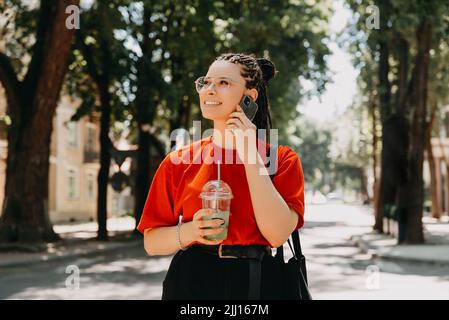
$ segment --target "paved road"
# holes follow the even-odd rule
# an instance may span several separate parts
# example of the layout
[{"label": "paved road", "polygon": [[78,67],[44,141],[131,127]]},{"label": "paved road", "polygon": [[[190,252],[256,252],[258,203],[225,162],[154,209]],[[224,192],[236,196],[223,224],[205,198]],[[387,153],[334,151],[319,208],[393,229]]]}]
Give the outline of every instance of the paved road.
[{"label": "paved road", "polygon": [[302,232],[305,254],[308,259],[308,265],[311,288],[315,299],[449,299],[449,267],[426,264],[389,262],[371,259],[369,255],[364,254],[349,241],[350,236],[370,232],[374,219],[369,208],[337,204],[308,206],[305,228]]},{"label": "paved road", "polygon": [[[162,281],[170,262],[170,257],[146,257],[143,247],[133,247],[124,252],[106,253],[96,257],[80,258],[69,261],[57,261],[46,263],[35,264],[31,267],[0,268],[0,299],[129,299],[160,299]],[[79,269],[79,282],[76,281],[76,276]]]},{"label": "paved road", "polygon": [[[302,229],[301,236],[304,252],[308,260],[308,264],[310,287],[315,299],[449,299],[449,267],[424,264],[396,263],[372,260],[369,256],[360,252],[349,240],[351,235],[360,234],[370,231],[373,219],[368,209],[362,207],[339,204],[307,206],[306,226]],[[170,262],[171,257],[146,257],[142,247],[134,247],[123,252],[107,253],[94,257],[78,259],[70,261],[42,263],[27,267],[1,268],[0,273],[0,299],[160,299],[162,281]],[[76,280],[76,267],[79,271],[79,289]]]}]

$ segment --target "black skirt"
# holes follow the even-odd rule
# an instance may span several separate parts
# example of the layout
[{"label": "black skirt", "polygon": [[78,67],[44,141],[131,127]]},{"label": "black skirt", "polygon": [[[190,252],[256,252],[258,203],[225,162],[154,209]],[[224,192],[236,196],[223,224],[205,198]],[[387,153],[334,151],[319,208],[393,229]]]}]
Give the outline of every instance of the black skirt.
[{"label": "black skirt", "polygon": [[[249,263],[247,259],[233,259],[221,258],[206,252],[196,246],[193,246],[185,251],[178,251],[173,258],[163,283],[163,287],[162,300],[176,300],[180,299],[191,300],[226,300],[230,299],[243,300],[248,299],[249,279]],[[261,290],[260,295],[262,300],[272,300],[283,299],[282,281],[276,275],[282,275],[282,264],[274,257],[270,255],[265,255],[262,261]]]}]

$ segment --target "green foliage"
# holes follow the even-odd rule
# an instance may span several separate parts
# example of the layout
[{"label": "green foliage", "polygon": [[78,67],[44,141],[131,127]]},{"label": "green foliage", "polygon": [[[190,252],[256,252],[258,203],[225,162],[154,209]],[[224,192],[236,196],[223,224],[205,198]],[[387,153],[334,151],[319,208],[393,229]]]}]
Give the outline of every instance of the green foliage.
[{"label": "green foliage", "polygon": [[12,62],[12,66],[19,78],[24,76],[30,56],[33,45],[35,42],[35,36],[37,28],[39,7],[28,4],[23,1],[11,0],[6,0],[1,2],[0,3],[0,11],[4,19],[3,23],[0,26],[0,38],[4,45],[4,53],[9,56]]},{"label": "green foliage", "polygon": [[332,140],[331,131],[319,127],[309,119],[301,117],[297,119],[295,127],[289,131],[288,139],[281,139],[280,144],[285,145],[289,145],[300,157],[307,189],[319,190],[323,191],[323,188],[328,184],[332,174],[332,169],[331,148]]},{"label": "green foliage", "polygon": [[[204,75],[215,57],[224,52],[243,52],[268,57],[274,61],[279,72],[268,88],[272,109],[274,127],[279,129],[280,137],[285,140],[291,135],[310,134],[310,142],[318,143],[319,155],[327,154],[329,134],[318,131],[304,132],[296,128],[299,115],[296,107],[306,92],[300,87],[299,77],[312,81],[317,89],[310,94],[320,94],[329,78],[325,59],[329,52],[328,45],[330,37],[328,26],[332,11],[332,1],[279,1],[257,0],[213,1],[197,0],[175,1],[137,1],[125,0],[101,1],[96,0],[90,7],[83,7],[81,11],[81,28],[77,32],[64,90],[67,94],[80,97],[82,104],[72,119],[76,120],[95,111],[100,111],[99,81],[105,74],[112,80],[108,88],[112,98],[113,122],[124,122],[118,128],[131,127],[130,139],[135,142],[137,123],[148,123],[153,134],[168,136],[171,130],[202,118],[193,82],[197,77]],[[16,14],[12,31],[8,33],[7,49],[19,58],[25,56],[33,42],[32,33],[35,29],[36,11],[25,6],[22,1],[4,1]],[[329,165],[324,159],[317,170],[325,173]],[[203,129],[210,127],[211,123],[204,123]],[[314,159],[307,167],[312,171]],[[17,65],[18,72],[26,67]],[[145,111],[141,115],[138,108]],[[101,49],[106,45],[108,50]],[[318,134],[318,142],[314,140]]]},{"label": "green foliage", "polygon": [[[331,2],[327,1],[315,4],[262,1],[231,1],[193,1],[152,2],[151,8],[146,1],[138,4],[131,2],[120,8],[127,24],[124,29],[127,39],[138,46],[129,47],[131,62],[137,64],[141,56],[146,56],[146,62],[151,60],[152,66],[147,68],[153,73],[146,83],[151,84],[147,89],[157,101],[151,112],[152,124],[156,132],[163,132],[173,128],[170,124],[179,124],[179,117],[184,109],[189,108],[190,120],[201,119],[197,96],[193,83],[197,77],[206,73],[209,65],[215,57],[224,52],[239,52],[254,53],[259,56],[269,56],[275,63],[279,71],[278,77],[270,83],[269,90],[275,127],[279,127],[281,135],[286,136],[286,129],[298,115],[295,107],[303,94],[299,85],[299,76],[315,81],[318,93],[322,91],[328,78],[326,72],[325,55],[329,53],[325,40],[329,37],[327,26],[331,13]],[[128,95],[139,97],[139,87],[135,82],[139,78],[136,73],[139,69],[137,65],[130,68],[130,88]],[[144,30],[145,23],[143,17],[149,15],[151,22],[150,30]],[[150,35],[144,42],[146,32]]]},{"label": "green foliage", "polygon": [[372,119],[364,97],[359,95],[355,97],[353,104],[348,108],[336,125],[335,132],[341,132],[337,136],[338,140],[334,140],[333,156],[335,176],[334,179],[335,184],[343,188],[355,190],[360,192],[363,175],[366,175],[372,164],[372,156],[374,152],[378,153],[378,150],[373,150],[373,136]]},{"label": "green foliage", "polygon": [[[354,64],[360,71],[358,82],[361,102],[368,108],[374,108],[381,111],[381,116],[386,117],[395,112],[398,105],[398,98],[397,93],[399,82],[399,69],[402,58],[399,54],[399,41],[404,40],[409,47],[409,66],[413,61],[413,56],[416,52],[416,37],[415,32],[423,18],[427,18],[432,22],[433,40],[433,45],[430,52],[431,58],[429,67],[428,92],[428,119],[432,108],[441,108],[449,103],[448,91],[449,75],[449,3],[445,1],[414,1],[402,0],[384,1],[380,0],[365,1],[347,0],[346,2],[353,11],[355,18],[347,28],[346,32],[340,37],[340,42],[352,53]],[[390,60],[390,70],[388,76],[391,83],[391,91],[393,100],[389,110],[379,108],[379,80],[378,75],[379,45],[382,41],[391,45]],[[380,11],[380,30],[368,29],[365,22],[369,14],[367,8],[372,5],[377,5]],[[440,116],[434,128],[434,135],[439,135],[439,127],[443,124],[444,112],[437,112]],[[411,78],[411,67],[407,72],[407,80]],[[408,112],[413,112],[409,108]]]},{"label": "green foliage", "polygon": [[[228,40],[224,42],[222,51],[235,51],[252,52],[262,56],[269,56],[274,62],[279,72],[277,76],[270,84],[268,89],[271,100],[274,127],[279,129],[280,137],[286,137],[288,128],[299,115],[295,108],[305,93],[299,85],[299,76],[312,81],[316,88],[316,95],[324,92],[324,86],[329,80],[325,58],[330,53],[327,45],[330,37],[328,26],[329,21],[332,14],[331,1],[321,1],[317,3],[310,1],[238,1],[229,7],[230,16],[226,21],[221,37],[225,40],[223,34],[227,35]],[[224,46],[229,43],[228,48]]]},{"label": "green foliage", "polygon": [[[371,109],[375,107],[379,110],[382,126],[383,140],[381,181],[379,196],[380,216],[403,220],[405,227],[399,230],[399,242],[418,243],[423,242],[421,215],[423,203],[423,167],[424,153],[427,142],[427,127],[433,112],[447,103],[447,66],[449,62],[445,53],[449,36],[448,28],[449,14],[449,2],[437,0],[424,1],[420,0],[385,0],[367,1],[347,0],[356,17],[349,30],[350,46],[355,56],[355,63],[361,70],[359,81],[360,91],[367,96],[366,106]],[[366,23],[367,13],[366,8],[370,5],[376,5],[379,10],[379,18],[380,24],[378,29],[370,29]],[[377,79],[373,82],[370,75]]]},{"label": "green foliage", "polygon": [[108,3],[102,2],[94,2],[90,8],[83,8],[81,12],[81,28],[77,30],[74,48],[65,85],[65,91],[68,95],[79,97],[82,102],[76,113],[72,117],[72,121],[76,121],[82,117],[96,111],[100,111],[100,86],[106,86],[111,95],[112,117],[114,121],[125,121],[128,111],[126,107],[126,96],[122,94],[127,83],[123,81],[127,75],[129,70],[128,55],[124,47],[124,41],[116,38],[114,34],[117,29],[124,25],[118,7],[120,1],[109,1]]}]

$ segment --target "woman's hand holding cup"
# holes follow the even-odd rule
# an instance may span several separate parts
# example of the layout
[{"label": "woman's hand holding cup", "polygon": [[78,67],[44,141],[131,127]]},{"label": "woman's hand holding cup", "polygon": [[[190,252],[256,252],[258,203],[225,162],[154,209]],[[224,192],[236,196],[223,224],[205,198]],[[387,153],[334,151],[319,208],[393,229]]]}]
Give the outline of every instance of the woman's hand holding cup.
[{"label": "woman's hand holding cup", "polygon": [[217,245],[221,243],[225,239],[213,240],[209,240],[205,237],[210,236],[214,236],[220,234],[225,229],[220,225],[223,225],[224,221],[220,219],[211,219],[207,220],[202,218],[215,213],[215,209],[200,209],[193,215],[193,220],[189,222],[184,224],[185,231],[189,234],[190,242],[196,242],[208,245]]}]

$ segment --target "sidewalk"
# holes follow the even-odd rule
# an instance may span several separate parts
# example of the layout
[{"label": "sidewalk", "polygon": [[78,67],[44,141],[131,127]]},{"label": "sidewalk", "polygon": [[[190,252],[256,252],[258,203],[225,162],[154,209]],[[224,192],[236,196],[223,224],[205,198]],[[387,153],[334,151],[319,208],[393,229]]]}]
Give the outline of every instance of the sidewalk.
[{"label": "sidewalk", "polygon": [[358,236],[352,236],[351,240],[363,251],[370,254],[374,257],[386,260],[391,260],[409,262],[440,264],[449,265],[449,220],[447,216],[439,221],[435,219],[427,217],[423,217],[425,244],[421,245],[398,245],[396,239],[389,235],[381,234],[374,232]]},{"label": "sidewalk", "polygon": [[95,222],[81,223],[74,223],[54,226],[55,232],[59,234],[62,240],[56,243],[45,244],[41,248],[33,246],[33,247],[20,246],[14,250],[6,250],[4,249],[0,251],[0,268],[34,264],[44,262],[96,255],[137,246],[142,245],[142,238],[132,234],[134,227],[134,219],[130,218],[110,218],[108,221],[108,229],[109,241],[99,241],[95,240],[97,233],[97,225]]}]

